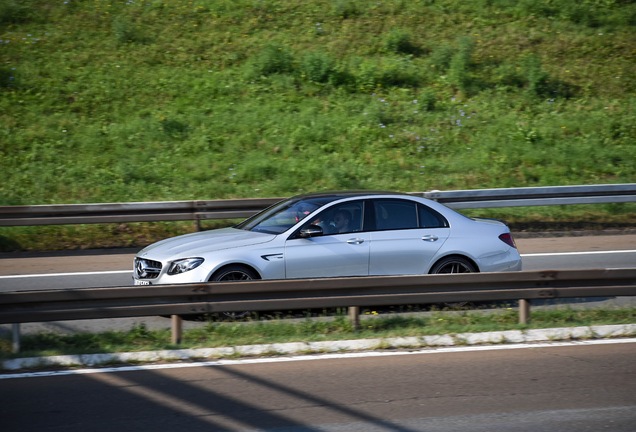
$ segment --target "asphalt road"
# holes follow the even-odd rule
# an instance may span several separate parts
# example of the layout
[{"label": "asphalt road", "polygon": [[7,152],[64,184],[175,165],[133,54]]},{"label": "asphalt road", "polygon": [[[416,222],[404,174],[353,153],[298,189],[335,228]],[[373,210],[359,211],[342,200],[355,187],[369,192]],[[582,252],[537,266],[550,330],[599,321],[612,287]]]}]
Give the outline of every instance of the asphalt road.
[{"label": "asphalt road", "polygon": [[381,356],[345,356],[329,359],[272,359],[229,364],[179,365],[175,367],[130,371],[101,370],[68,372],[64,375],[0,378],[0,422],[3,430],[15,432],[48,431],[190,431],[396,431],[455,432],[459,431],[572,432],[598,431],[633,432],[636,418],[636,343],[581,344],[573,346],[533,347],[528,348],[494,347],[453,352],[431,351],[424,353],[386,353]]}]

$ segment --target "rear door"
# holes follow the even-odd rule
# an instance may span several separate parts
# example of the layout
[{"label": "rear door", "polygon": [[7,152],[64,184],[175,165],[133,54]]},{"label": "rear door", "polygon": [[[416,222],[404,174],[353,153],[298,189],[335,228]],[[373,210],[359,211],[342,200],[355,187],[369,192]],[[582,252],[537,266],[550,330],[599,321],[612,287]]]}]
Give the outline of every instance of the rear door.
[{"label": "rear door", "polygon": [[421,274],[426,273],[432,264],[432,260],[449,235],[449,229],[448,222],[438,213],[424,205],[417,202],[405,199],[376,199],[371,201],[372,218],[375,222],[375,230],[370,233],[370,246],[369,275],[394,275]]}]

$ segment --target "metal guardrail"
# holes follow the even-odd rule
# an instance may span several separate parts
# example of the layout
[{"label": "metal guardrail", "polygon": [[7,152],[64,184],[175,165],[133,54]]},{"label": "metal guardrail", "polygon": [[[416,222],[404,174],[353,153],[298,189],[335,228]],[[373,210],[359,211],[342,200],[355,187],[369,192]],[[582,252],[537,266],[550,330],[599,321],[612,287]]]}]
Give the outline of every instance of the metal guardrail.
[{"label": "metal guardrail", "polygon": [[439,201],[452,208],[485,208],[558,205],[636,202],[636,182],[627,184],[572,186],[541,187],[523,188],[466,190],[439,192],[441,191],[423,192],[421,196]]},{"label": "metal guardrail", "polygon": [[242,311],[265,311],[321,308],[464,302],[618,296],[636,296],[636,269],[613,269],[609,270],[578,270],[440,275],[394,276],[251,281],[247,282],[162,285],[147,286],[27,291],[0,293],[0,323],[14,323],[180,314],[197,314]]},{"label": "metal guardrail", "polygon": [[[246,218],[280,200],[280,198],[254,199],[123,203],[51,205],[17,206],[0,206],[0,226],[17,226],[110,223],[164,221],[172,221]],[[503,207],[636,202],[636,182],[627,184],[572,186],[471,190],[416,192],[411,194],[435,200],[455,209],[470,208],[488,208]]]},{"label": "metal guardrail", "polygon": [[20,323],[161,315],[172,315],[172,343],[179,344],[182,339],[182,321],[179,315],[245,311],[271,311],[300,309],[348,307],[350,318],[355,328],[359,327],[360,306],[370,307],[394,305],[513,300],[519,300],[519,323],[527,323],[530,316],[530,300],[564,298],[630,296],[636,296],[636,269],[614,269],[610,270],[583,270],[437,275],[365,277],[252,281],[248,282],[189,284],[29,291],[0,293],[0,324],[13,323],[13,353],[20,351]]},{"label": "metal guardrail", "polygon": [[44,225],[110,223],[199,220],[210,219],[223,219],[246,218],[271,205],[280,200],[276,198],[264,198],[262,199],[250,199],[191,201],[119,203],[51,205],[17,206],[0,206],[0,226],[21,226]]}]

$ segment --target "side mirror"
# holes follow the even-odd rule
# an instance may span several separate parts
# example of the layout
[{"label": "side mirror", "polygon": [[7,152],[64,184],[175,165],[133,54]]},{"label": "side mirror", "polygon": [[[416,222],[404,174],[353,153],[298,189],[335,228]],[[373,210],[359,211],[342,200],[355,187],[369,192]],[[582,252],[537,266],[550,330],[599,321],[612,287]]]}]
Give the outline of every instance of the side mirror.
[{"label": "side mirror", "polygon": [[300,237],[303,238],[308,238],[313,237],[320,236],[324,235],[323,230],[320,226],[316,225],[308,225],[307,227],[303,228],[300,232]]}]

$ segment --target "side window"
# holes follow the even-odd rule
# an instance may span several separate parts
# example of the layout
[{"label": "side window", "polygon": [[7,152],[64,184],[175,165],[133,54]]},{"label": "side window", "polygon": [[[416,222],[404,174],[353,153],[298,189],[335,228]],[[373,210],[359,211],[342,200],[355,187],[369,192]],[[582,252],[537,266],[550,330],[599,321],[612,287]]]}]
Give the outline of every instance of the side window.
[{"label": "side window", "polygon": [[314,218],[312,218],[311,224],[321,226],[325,235],[362,231],[363,205],[363,201],[354,201],[336,205],[320,213]]},{"label": "side window", "polygon": [[381,230],[414,229],[418,227],[418,216],[417,203],[412,201],[404,200],[378,200],[374,201],[374,206],[376,222],[376,229]]},{"label": "side window", "polygon": [[448,221],[440,214],[434,210],[422,204],[418,204],[419,227],[424,228],[441,228],[449,226]]}]

